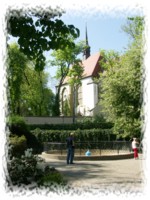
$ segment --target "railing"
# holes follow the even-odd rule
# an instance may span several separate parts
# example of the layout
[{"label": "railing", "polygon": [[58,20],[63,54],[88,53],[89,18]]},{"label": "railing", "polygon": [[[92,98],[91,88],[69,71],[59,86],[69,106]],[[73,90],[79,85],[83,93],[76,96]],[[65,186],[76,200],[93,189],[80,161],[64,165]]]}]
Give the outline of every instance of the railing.
[{"label": "railing", "polygon": [[[132,151],[131,146],[131,142],[123,141],[106,141],[96,142],[92,142],[86,141],[88,142],[77,142],[75,145],[75,154],[78,155],[85,155],[86,151],[90,149],[91,155],[113,155],[111,154],[117,155],[131,152]],[[48,153],[61,155],[66,154],[66,148],[67,150],[66,143],[59,143],[51,142],[47,142],[45,143],[44,144],[44,151]]]}]

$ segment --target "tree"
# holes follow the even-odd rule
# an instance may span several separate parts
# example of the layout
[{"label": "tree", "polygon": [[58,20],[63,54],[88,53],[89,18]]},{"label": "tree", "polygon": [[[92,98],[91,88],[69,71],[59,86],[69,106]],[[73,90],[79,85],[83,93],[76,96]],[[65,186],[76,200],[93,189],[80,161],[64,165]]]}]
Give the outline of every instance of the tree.
[{"label": "tree", "polygon": [[24,73],[24,71],[27,65],[28,61],[27,57],[22,53],[20,51],[17,45],[15,44],[14,44],[8,47],[8,75],[7,73],[8,79],[8,88],[9,104],[9,108],[10,112],[16,114],[20,114],[20,105],[21,89],[20,87],[23,79]]},{"label": "tree", "polygon": [[45,63],[45,58],[43,54],[44,51],[62,49],[68,45],[74,47],[74,43],[73,42],[69,40],[70,36],[77,38],[79,35],[79,30],[72,25],[65,25],[62,20],[58,19],[62,15],[63,11],[58,8],[53,10],[50,6],[47,10],[39,9],[39,11],[34,12],[34,10],[30,10],[30,8],[28,11],[24,12],[20,10],[13,10],[11,13],[10,11],[7,24],[8,30],[8,34],[13,36],[14,37],[18,37],[18,43],[20,46],[20,50],[31,60],[35,60],[36,64],[35,65],[35,69],[39,71],[44,69]]},{"label": "tree", "polygon": [[81,85],[81,81],[84,69],[83,68],[82,66],[81,68],[81,63],[77,62],[76,61],[70,70],[69,69],[68,75],[69,79],[68,82],[72,88],[73,94],[73,102],[72,100],[73,108],[73,123],[75,123],[75,114],[76,114],[75,110],[77,106],[77,90],[80,85]]},{"label": "tree", "polygon": [[26,77],[24,77],[23,82],[21,86],[21,114],[25,116],[52,116],[53,114],[54,95],[52,91],[47,87],[48,79],[48,74],[43,71],[42,72],[38,72],[34,70],[34,66],[29,66],[25,71]]},{"label": "tree", "polygon": [[[82,42],[77,43],[73,49],[72,47],[67,45],[63,50],[60,49],[56,51],[53,51],[52,56],[54,59],[49,63],[53,66],[57,66],[56,79],[59,81],[57,86],[56,103],[56,115],[60,115],[59,102],[60,93],[60,89],[65,80],[66,76],[70,77],[70,81],[72,81],[71,77],[73,74],[74,72],[74,78],[77,78],[81,73],[82,69],[81,65],[78,64],[82,62],[81,61],[78,57],[78,55],[82,52],[83,52],[86,47],[85,42],[81,41]],[[73,43],[73,38],[71,38],[72,41]]]},{"label": "tree", "polygon": [[143,39],[142,34],[144,27],[143,18],[139,17],[134,18],[129,18],[130,26],[124,27],[124,31],[125,30],[133,36],[131,45],[129,44],[128,48],[124,55],[120,55],[113,51],[107,52],[103,51],[102,53],[103,59],[101,64],[104,69],[104,73],[100,75],[101,91],[100,97],[101,95],[100,103],[103,109],[108,120],[114,122],[114,132],[120,137],[131,137],[135,136],[139,137],[141,132],[141,123],[142,101],[142,86],[141,82],[142,74],[142,66],[143,56],[142,52],[143,48]]},{"label": "tree", "polygon": [[29,62],[29,61],[25,55],[22,52],[21,53],[17,44],[13,44],[8,47],[8,83],[9,103],[9,107],[11,114],[23,115],[24,116],[30,115],[33,116],[52,115],[52,109],[54,101],[54,95],[51,90],[47,87],[48,78],[48,74],[46,74],[43,70],[42,72],[36,71],[34,69],[34,62]]}]

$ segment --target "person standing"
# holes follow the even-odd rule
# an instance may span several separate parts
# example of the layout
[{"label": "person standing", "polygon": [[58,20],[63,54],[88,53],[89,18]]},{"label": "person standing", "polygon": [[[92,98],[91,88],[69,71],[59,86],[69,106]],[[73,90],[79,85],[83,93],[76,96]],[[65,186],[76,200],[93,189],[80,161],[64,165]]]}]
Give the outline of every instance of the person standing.
[{"label": "person standing", "polygon": [[66,139],[67,145],[67,164],[75,164],[73,163],[74,157],[74,147],[75,149],[74,140],[74,134],[75,133],[71,132],[69,137]]},{"label": "person standing", "polygon": [[133,138],[132,144],[132,148],[134,152],[134,159],[138,159],[138,148],[139,142],[138,144],[137,138]]}]

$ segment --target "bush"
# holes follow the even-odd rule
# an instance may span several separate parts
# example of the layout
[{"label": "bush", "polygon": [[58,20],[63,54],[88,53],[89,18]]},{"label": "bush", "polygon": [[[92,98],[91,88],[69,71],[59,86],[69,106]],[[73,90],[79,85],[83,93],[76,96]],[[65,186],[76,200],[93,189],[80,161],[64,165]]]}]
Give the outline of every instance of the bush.
[{"label": "bush", "polygon": [[[115,137],[113,134],[111,129],[97,129],[81,130],[79,129],[73,132],[75,132],[75,138],[76,142],[85,141],[92,141],[90,142],[101,141],[108,140],[113,138],[114,139],[113,137]],[[67,137],[68,137],[71,131],[69,130],[64,131],[58,130],[42,130],[38,128],[33,131],[32,130],[32,134],[34,134],[38,141],[42,143],[45,142],[65,142]]]},{"label": "bush", "polygon": [[45,166],[44,160],[32,154],[32,149],[28,149],[25,151],[25,155],[22,155],[21,159],[19,158],[13,157],[8,163],[8,169],[9,177],[7,177],[7,180],[9,185],[13,184],[14,185],[18,185],[25,184],[25,185],[33,183],[33,182],[37,184],[37,186],[46,186],[52,184],[60,184],[65,183],[63,179],[63,176],[54,168],[50,168],[49,166]]},{"label": "bush", "polygon": [[45,173],[43,177],[40,178],[42,179],[40,179],[38,184],[44,186],[49,186],[53,184],[57,184],[55,183],[59,184],[64,185],[66,182],[63,177],[61,173],[57,170],[55,168],[51,168],[48,166],[46,166],[45,169]]},{"label": "bush", "polygon": [[27,124],[25,122],[23,117],[16,115],[11,115],[13,116],[9,116],[7,120],[7,124],[11,133],[14,134],[18,135],[19,136],[25,135],[27,131],[28,132],[29,130]]},{"label": "bush", "polygon": [[113,126],[113,124],[109,122],[99,122],[96,120],[97,121],[85,120],[87,121],[79,122],[78,122],[74,124],[44,124],[28,125],[30,130],[32,130],[32,131],[37,128],[44,130],[70,130],[68,131],[72,130],[76,130],[81,129],[79,130],[90,129],[95,129],[93,128],[102,129],[111,129]]},{"label": "bush", "polygon": [[36,137],[30,132],[28,127],[25,122],[23,117],[15,115],[11,116],[10,116],[7,121],[7,124],[9,128],[11,135],[15,135],[14,134],[18,136],[19,137],[23,136],[24,135],[27,141],[26,142],[28,148],[32,148],[34,153],[38,153],[42,152],[43,148],[42,144],[41,143],[37,141]]},{"label": "bush", "polygon": [[12,157],[15,156],[15,157],[19,157],[23,154],[27,147],[27,141],[25,137],[25,136],[18,137],[17,135],[12,135],[14,136],[9,137],[9,142],[8,140],[10,147],[9,155]]}]

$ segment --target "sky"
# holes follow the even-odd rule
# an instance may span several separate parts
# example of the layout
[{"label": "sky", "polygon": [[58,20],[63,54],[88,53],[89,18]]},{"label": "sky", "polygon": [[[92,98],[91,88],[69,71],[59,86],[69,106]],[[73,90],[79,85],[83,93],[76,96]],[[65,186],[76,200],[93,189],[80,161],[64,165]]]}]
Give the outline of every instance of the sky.
[{"label": "sky", "polygon": [[72,24],[80,30],[80,35],[79,40],[85,40],[85,35],[86,23],[87,25],[87,29],[89,45],[91,46],[91,54],[98,52],[101,49],[109,50],[111,49],[122,52],[126,46],[128,42],[128,38],[127,34],[124,33],[121,28],[126,22],[126,18],[114,18],[110,16],[104,17],[99,17],[91,16],[91,17],[87,19],[86,16],[73,16],[70,18],[67,14],[67,13],[63,15],[61,19],[67,24]]},{"label": "sky", "polygon": [[85,28],[87,23],[88,36],[89,44],[91,47],[91,52],[92,54],[99,51],[100,49],[111,50],[122,52],[124,51],[124,48],[126,48],[129,41],[129,38],[127,34],[122,30],[122,26],[126,24],[127,22],[127,18],[133,16],[138,15],[142,15],[142,9],[135,8],[130,11],[131,10],[114,11],[106,12],[106,13],[101,11],[101,10],[91,12],[91,10],[89,7],[89,11],[85,12],[80,11],[74,13],[69,10],[66,10],[66,13],[62,15],[61,19],[67,24],[72,24],[80,30],[80,35],[79,40],[85,40]]},{"label": "sky", "polygon": [[[117,51],[121,53],[123,53],[127,47],[127,46],[129,42],[129,36],[122,30],[122,26],[126,25],[127,21],[127,17],[129,17],[137,14],[141,14],[140,10],[135,9],[131,12],[125,12],[127,13],[122,12],[118,12],[102,13],[101,11],[97,11],[92,13],[89,11],[90,12],[85,12],[79,11],[74,13],[68,9],[66,9],[65,12],[60,18],[66,25],[72,24],[77,28],[80,30],[80,35],[77,41],[85,40],[85,36],[86,26],[87,26],[88,41],[91,48],[90,47],[91,53],[91,55],[101,51],[100,50],[100,49]],[[57,83],[55,79],[53,77],[55,76],[57,68],[56,67],[52,67],[46,66],[44,71],[48,72],[49,76],[48,87],[52,89],[55,94],[56,91],[55,86]],[[52,53],[50,52],[45,52],[45,57],[46,55],[47,60],[52,59],[50,55]],[[80,58],[82,58],[81,56],[80,54]],[[10,40],[13,41],[13,39]]]},{"label": "sky", "polygon": [[[89,43],[91,47],[91,53],[97,52],[100,48],[105,49],[112,49],[122,51],[126,46],[128,42],[128,38],[125,34],[121,32],[121,27],[124,23],[126,18],[128,15],[128,9],[133,14],[136,7],[144,7],[145,12],[147,17],[147,24],[148,26],[146,36],[147,42],[146,46],[145,63],[145,90],[144,94],[145,112],[146,112],[145,119],[146,122],[145,129],[146,155],[145,154],[146,158],[143,162],[146,187],[144,190],[144,194],[137,195],[131,193],[131,199],[129,193],[127,196],[132,200],[133,194],[135,199],[150,199],[144,197],[149,197],[150,173],[149,162],[150,164],[150,149],[148,143],[150,134],[150,105],[149,101],[150,97],[150,87],[149,80],[150,70],[149,66],[150,50],[149,45],[150,47],[150,8],[148,0],[83,0],[65,0],[61,1],[63,6],[72,7],[76,9],[75,11],[71,10],[72,13],[63,16],[64,22],[73,24],[80,29],[81,35],[81,39],[85,39],[85,22],[87,22],[88,33]],[[1,1],[0,12],[0,36],[1,40],[0,51],[0,79],[1,83],[0,92],[0,125],[0,144],[1,148],[0,157],[0,169],[1,173],[0,180],[0,192],[4,199],[14,199],[14,195],[19,196],[22,194],[13,193],[15,194],[6,192],[6,187],[4,170],[5,160],[5,154],[4,150],[6,145],[5,138],[6,124],[5,126],[6,118],[5,120],[6,113],[5,109],[7,101],[6,94],[6,90],[5,51],[5,14],[7,6],[17,8],[27,7],[28,5],[33,7],[38,6],[44,6],[48,3],[57,3],[59,0],[19,0],[7,0]],[[45,199],[43,195],[33,194],[33,191],[30,192],[26,191],[27,197],[23,195],[21,199]],[[102,195],[104,199],[110,199],[111,197],[114,199],[120,199],[120,195],[117,194],[111,195],[110,194],[106,196]],[[103,14],[100,14],[94,11],[93,13],[93,6],[97,10],[104,10]],[[119,14],[115,12],[115,13],[109,14],[109,10],[120,10]],[[77,12],[78,8],[84,10],[85,16],[83,16],[81,12]],[[83,199],[83,196],[76,196],[71,199]],[[77,5],[79,1],[82,4],[86,4],[86,12],[84,6]],[[87,7],[90,3],[90,8]],[[63,196],[60,197],[64,200]],[[54,198],[58,198],[55,195]]]},{"label": "sky", "polygon": [[[113,50],[122,53],[125,51],[130,40],[129,35],[123,31],[122,27],[127,24],[127,18],[136,14],[141,14],[142,13],[135,9],[135,12],[131,13],[124,14],[124,13],[117,15],[116,11],[115,15],[111,14],[102,14],[95,13],[88,15],[84,13],[80,12],[74,14],[68,10],[62,15],[60,19],[67,25],[72,24],[77,28],[80,30],[80,37],[76,40],[78,41],[85,40],[86,25],[87,27],[88,41],[91,48],[91,55],[101,51],[101,49],[108,50]],[[55,94],[55,87],[56,83],[54,79],[50,78],[55,76],[56,71],[56,67],[50,67],[49,69],[47,66],[45,71],[49,73],[50,76],[48,85],[53,91]],[[47,57],[48,60],[50,57],[48,52]]]}]

